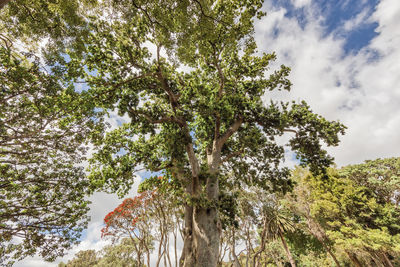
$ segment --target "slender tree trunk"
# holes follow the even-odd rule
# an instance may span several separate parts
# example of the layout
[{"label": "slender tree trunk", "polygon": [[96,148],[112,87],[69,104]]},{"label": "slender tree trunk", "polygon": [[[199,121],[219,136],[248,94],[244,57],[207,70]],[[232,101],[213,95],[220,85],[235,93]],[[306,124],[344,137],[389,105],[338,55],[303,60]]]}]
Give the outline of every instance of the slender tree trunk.
[{"label": "slender tree trunk", "polygon": [[230,243],[230,251],[233,258],[233,266],[236,267],[241,267],[241,265],[237,257],[235,249],[235,229],[232,229],[232,241],[228,243]]},{"label": "slender tree trunk", "polygon": [[279,235],[283,245],[288,257],[290,263],[292,267],[296,267],[296,264],[290,251],[287,244],[281,231],[279,231]]},{"label": "slender tree trunk", "polygon": [[383,252],[381,253],[385,263],[388,265],[386,266],[393,267],[394,267],[392,263],[389,259],[386,252]]},{"label": "slender tree trunk", "polygon": [[323,240],[322,241],[320,240],[321,243],[330,256],[331,256],[335,263],[337,267],[341,267],[341,266],[335,255],[333,253],[331,249],[327,246]]},{"label": "slender tree trunk", "polygon": [[158,249],[158,258],[156,263],[156,267],[158,267],[160,264],[160,262],[165,251],[162,251],[162,246],[164,241],[163,239],[164,235],[162,233],[161,225],[160,227],[161,237]]},{"label": "slender tree trunk", "polygon": [[346,251],[346,255],[347,254],[349,258],[353,263],[356,267],[363,267],[359,260],[358,259],[353,253]]},{"label": "slender tree trunk", "polygon": [[177,249],[177,240],[178,222],[179,224],[177,217],[176,219],[176,223],[173,234],[174,236],[174,250],[175,262],[175,266],[178,267]]},{"label": "slender tree trunk", "polygon": [[[334,255],[332,251],[328,246],[325,241],[329,239],[328,238],[325,233],[324,229],[322,228],[318,222],[314,221],[314,220],[309,214],[309,210],[307,215],[306,213],[307,222],[310,233],[318,239],[316,240],[319,240],[325,249],[332,258],[334,261],[337,267],[341,267],[341,266],[335,255]],[[317,230],[317,234],[316,232]]]}]

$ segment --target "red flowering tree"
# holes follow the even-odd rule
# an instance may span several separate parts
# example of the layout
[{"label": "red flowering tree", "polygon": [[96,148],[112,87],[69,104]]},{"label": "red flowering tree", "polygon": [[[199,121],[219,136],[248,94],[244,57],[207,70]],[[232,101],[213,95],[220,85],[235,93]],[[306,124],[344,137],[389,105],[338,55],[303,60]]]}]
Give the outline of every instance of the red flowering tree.
[{"label": "red flowering tree", "polygon": [[105,226],[102,230],[102,237],[111,237],[113,241],[128,237],[133,241],[136,252],[138,266],[143,266],[144,257],[146,253],[147,265],[150,266],[150,253],[153,247],[153,239],[151,231],[151,226],[150,215],[148,211],[149,204],[155,193],[154,191],[146,191],[133,198],[125,199],[119,206],[105,216],[104,220]]},{"label": "red flowering tree", "polygon": [[178,233],[181,230],[182,222],[181,218],[182,212],[177,204],[175,206],[174,195],[166,190],[172,188],[171,181],[166,177],[154,177],[148,179],[142,183],[139,190],[140,194],[133,198],[126,199],[116,208],[111,212],[107,214],[104,220],[105,226],[102,230],[102,237],[110,237],[114,240],[119,240],[126,237],[131,238],[134,243],[138,259],[137,260],[139,267],[143,262],[144,254],[146,255],[147,261],[147,266],[150,266],[150,253],[153,248],[153,241],[157,241],[158,258],[155,266],[159,266],[161,259],[164,258],[164,265],[172,266],[172,262],[169,249],[171,236],[174,244],[175,266],[177,266],[177,254],[176,245]]}]

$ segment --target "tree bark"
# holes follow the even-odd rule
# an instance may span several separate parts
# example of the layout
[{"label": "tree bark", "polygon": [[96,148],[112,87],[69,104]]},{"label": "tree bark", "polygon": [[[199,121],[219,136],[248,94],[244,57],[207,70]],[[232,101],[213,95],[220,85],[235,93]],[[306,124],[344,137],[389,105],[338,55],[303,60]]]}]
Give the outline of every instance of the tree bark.
[{"label": "tree bark", "polygon": [[337,267],[341,267],[341,266],[335,255],[334,255],[332,251],[328,246],[325,241],[327,240],[329,241],[328,237],[326,236],[325,232],[319,224],[318,222],[315,222],[309,214],[309,210],[308,213],[306,215],[308,227],[311,234],[317,238],[317,240],[319,240],[325,249],[332,258],[334,261]]},{"label": "tree bark", "polygon": [[358,259],[354,254],[347,251],[346,250],[346,254],[347,254],[349,258],[353,263],[356,267],[363,267],[359,260]]},{"label": "tree bark", "polygon": [[279,231],[279,235],[285,250],[289,259],[289,261],[292,267],[296,267],[296,264],[290,251],[285,240],[281,231]]},{"label": "tree bark", "polygon": [[382,252],[381,254],[383,258],[385,263],[386,263],[386,265],[390,267],[394,267],[392,263],[388,257],[386,252]]},{"label": "tree bark", "polygon": [[235,230],[233,227],[232,232],[232,240],[229,242],[230,246],[230,251],[233,258],[233,266],[236,267],[241,267],[240,261],[238,260],[235,249],[235,242],[236,244],[235,235]]},{"label": "tree bark", "polygon": [[[189,194],[194,200],[198,200],[190,210],[189,206],[185,211],[185,226],[189,230],[185,235],[184,248],[179,266],[190,267],[216,267],[218,263],[219,245],[221,233],[221,229],[218,211],[217,207],[219,194],[218,173],[221,160],[221,150],[223,145],[239,128],[243,122],[243,116],[240,115],[236,121],[232,124],[222,136],[219,135],[219,123],[216,122],[214,139],[211,147],[207,152],[207,173],[202,173],[203,176],[208,175],[205,182],[203,177],[200,182],[200,165],[194,150],[194,145],[190,142],[186,144],[185,148],[189,160],[191,171],[191,190]],[[190,132],[187,125],[183,125],[186,137],[191,140]],[[205,199],[206,204],[202,203]]]}]

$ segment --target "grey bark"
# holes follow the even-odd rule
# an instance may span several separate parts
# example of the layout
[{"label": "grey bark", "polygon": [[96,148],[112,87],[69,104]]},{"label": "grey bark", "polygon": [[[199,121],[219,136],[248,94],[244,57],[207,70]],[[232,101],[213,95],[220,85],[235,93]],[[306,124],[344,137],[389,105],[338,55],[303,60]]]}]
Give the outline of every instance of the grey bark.
[{"label": "grey bark", "polygon": [[[221,150],[223,145],[239,128],[243,121],[243,117],[239,116],[238,118],[220,138],[219,133],[219,123],[216,123],[216,132],[211,149],[207,153],[207,162],[208,170],[206,182],[199,180],[200,174],[200,167],[199,162],[194,151],[193,144],[189,142],[186,146],[186,151],[189,161],[191,169],[191,190],[189,195],[198,200],[205,192],[206,199],[209,204],[207,205],[196,204],[192,207],[188,206],[185,210],[185,227],[188,231],[185,231],[184,246],[180,262],[180,266],[187,267],[216,267],[218,263],[219,245],[221,229],[217,206],[219,194],[219,186],[217,177],[219,166],[221,162]],[[191,139],[188,128],[184,126],[188,140]],[[205,191],[202,190],[205,185]]]}]

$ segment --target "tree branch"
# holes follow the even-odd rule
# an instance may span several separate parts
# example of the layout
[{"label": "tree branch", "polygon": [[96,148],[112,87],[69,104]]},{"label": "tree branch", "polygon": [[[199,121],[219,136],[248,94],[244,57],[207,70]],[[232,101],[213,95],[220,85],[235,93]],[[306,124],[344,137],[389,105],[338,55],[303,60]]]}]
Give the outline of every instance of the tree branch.
[{"label": "tree branch", "polygon": [[231,136],[237,131],[242,124],[243,122],[244,117],[241,115],[239,115],[239,117],[230,127],[223,135],[223,136],[218,139],[217,143],[218,149],[221,149],[223,145],[229,138]]},{"label": "tree branch", "polygon": [[232,158],[238,156],[244,152],[243,148],[242,150],[241,148],[240,150],[233,152],[224,157],[224,159],[222,159],[222,162],[226,162],[230,160]]}]

